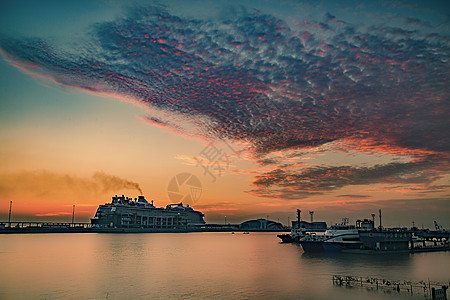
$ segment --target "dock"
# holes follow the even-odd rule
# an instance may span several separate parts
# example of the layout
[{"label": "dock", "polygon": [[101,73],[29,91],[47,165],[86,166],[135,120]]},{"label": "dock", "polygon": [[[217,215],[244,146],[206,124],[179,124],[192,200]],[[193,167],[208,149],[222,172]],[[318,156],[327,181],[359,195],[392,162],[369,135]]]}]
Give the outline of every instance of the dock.
[{"label": "dock", "polygon": [[254,221],[248,221],[241,224],[204,224],[200,226],[181,227],[175,227],[171,228],[167,227],[151,227],[145,227],[133,226],[116,228],[112,227],[98,227],[94,226],[90,223],[78,222],[46,222],[24,221],[17,222],[0,222],[0,234],[22,234],[45,233],[175,233],[198,232],[281,232],[285,232],[289,230],[282,227],[274,228],[263,226],[242,226]]}]

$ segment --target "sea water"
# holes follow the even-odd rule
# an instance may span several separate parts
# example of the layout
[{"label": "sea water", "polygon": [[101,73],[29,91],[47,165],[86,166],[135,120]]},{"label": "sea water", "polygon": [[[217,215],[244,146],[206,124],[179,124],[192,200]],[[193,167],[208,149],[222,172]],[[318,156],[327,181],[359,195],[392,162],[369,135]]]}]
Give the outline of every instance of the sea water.
[{"label": "sea water", "polygon": [[332,274],[382,278],[393,280],[438,281],[448,285],[450,277],[450,252],[389,255],[339,255],[329,256],[304,254],[299,245],[280,243],[275,233],[221,233],[96,234],[92,233],[72,234],[22,234],[0,235],[0,299],[424,299],[424,293],[415,291],[413,295],[404,291],[399,293],[392,289],[373,289],[333,285]]}]

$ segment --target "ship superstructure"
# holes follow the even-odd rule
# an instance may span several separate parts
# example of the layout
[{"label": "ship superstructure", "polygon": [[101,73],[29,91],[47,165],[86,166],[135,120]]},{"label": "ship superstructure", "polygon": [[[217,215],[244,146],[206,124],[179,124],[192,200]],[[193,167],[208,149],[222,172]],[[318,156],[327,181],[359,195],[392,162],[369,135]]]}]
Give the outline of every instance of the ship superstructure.
[{"label": "ship superstructure", "polygon": [[166,208],[158,208],[153,205],[153,200],[150,204],[143,196],[133,199],[128,197],[115,195],[112,199],[111,203],[107,203],[99,206],[95,215],[91,220],[92,227],[97,228],[134,228],[164,230],[185,230],[194,228],[205,224],[203,213],[193,210],[189,205],[185,206],[181,203],[167,205]]}]

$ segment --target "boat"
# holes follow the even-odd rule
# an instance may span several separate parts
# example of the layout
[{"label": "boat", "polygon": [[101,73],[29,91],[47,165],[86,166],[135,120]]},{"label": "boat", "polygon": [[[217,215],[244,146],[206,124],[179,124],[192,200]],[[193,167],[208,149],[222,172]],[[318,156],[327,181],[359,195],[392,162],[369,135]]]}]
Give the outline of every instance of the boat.
[{"label": "boat", "polygon": [[289,234],[281,234],[276,236],[282,240],[282,243],[298,243],[303,239],[309,236],[309,233],[303,228],[292,228],[291,233]]},{"label": "boat", "polygon": [[413,245],[412,236],[411,232],[404,228],[383,228],[381,225],[378,229],[374,227],[374,220],[365,219],[356,221],[356,225],[348,225],[348,219],[344,218],[343,223],[331,226],[322,237],[311,237],[301,240],[300,243],[305,253],[366,253],[370,254],[375,253],[406,253],[412,250],[408,245]]},{"label": "boat", "polygon": [[334,225],[327,229],[324,235],[309,236],[300,240],[300,244],[305,252],[339,252],[344,249],[359,249],[362,244],[359,237],[359,232],[355,225],[343,224]]},{"label": "boat", "polygon": [[182,203],[169,204],[164,208],[158,208],[153,205],[153,200],[149,203],[142,194],[137,198],[133,199],[128,197],[115,195],[112,199],[111,203],[107,203],[103,205],[99,205],[95,215],[91,220],[92,228],[105,229],[129,229],[147,231],[184,231],[197,228],[205,224],[203,213],[196,211],[188,205],[184,207]]},{"label": "boat", "polygon": [[292,227],[290,234],[281,234],[276,236],[281,239],[283,243],[299,243],[301,240],[315,238],[317,232],[322,232],[326,231],[327,227],[326,222],[313,222],[313,219],[311,217],[311,222],[302,221],[300,216],[301,210],[297,210],[297,221],[292,221]]}]

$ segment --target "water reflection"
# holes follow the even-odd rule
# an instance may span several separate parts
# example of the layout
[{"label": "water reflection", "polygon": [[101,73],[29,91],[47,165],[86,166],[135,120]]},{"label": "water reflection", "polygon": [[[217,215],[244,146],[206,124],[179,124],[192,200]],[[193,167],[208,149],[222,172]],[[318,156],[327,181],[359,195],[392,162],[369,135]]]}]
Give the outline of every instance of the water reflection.
[{"label": "water reflection", "polygon": [[332,264],[340,268],[354,269],[365,268],[363,267],[379,270],[383,270],[387,268],[392,269],[393,268],[400,267],[403,271],[406,270],[412,266],[410,254],[406,253],[398,254],[376,254],[372,255],[368,254],[356,254],[336,253],[332,254],[318,253],[317,254],[311,253],[305,253],[301,252],[300,254],[305,263],[315,264],[319,263]]},{"label": "water reflection", "polygon": [[[112,299],[135,298],[147,299],[151,298],[177,299],[181,298],[204,299],[208,298],[309,299],[383,299],[386,295],[332,287],[332,274],[342,274],[403,279],[414,277],[427,278],[425,270],[436,268],[450,267],[449,254],[437,253],[428,256],[406,255],[332,255],[305,255],[299,245],[279,244],[275,234],[269,233],[252,234],[206,233],[182,234],[57,234],[0,236],[0,299],[71,298],[105,298]],[[444,270],[438,274],[446,281],[448,277]],[[402,295],[392,296],[388,299],[401,299]]]}]

